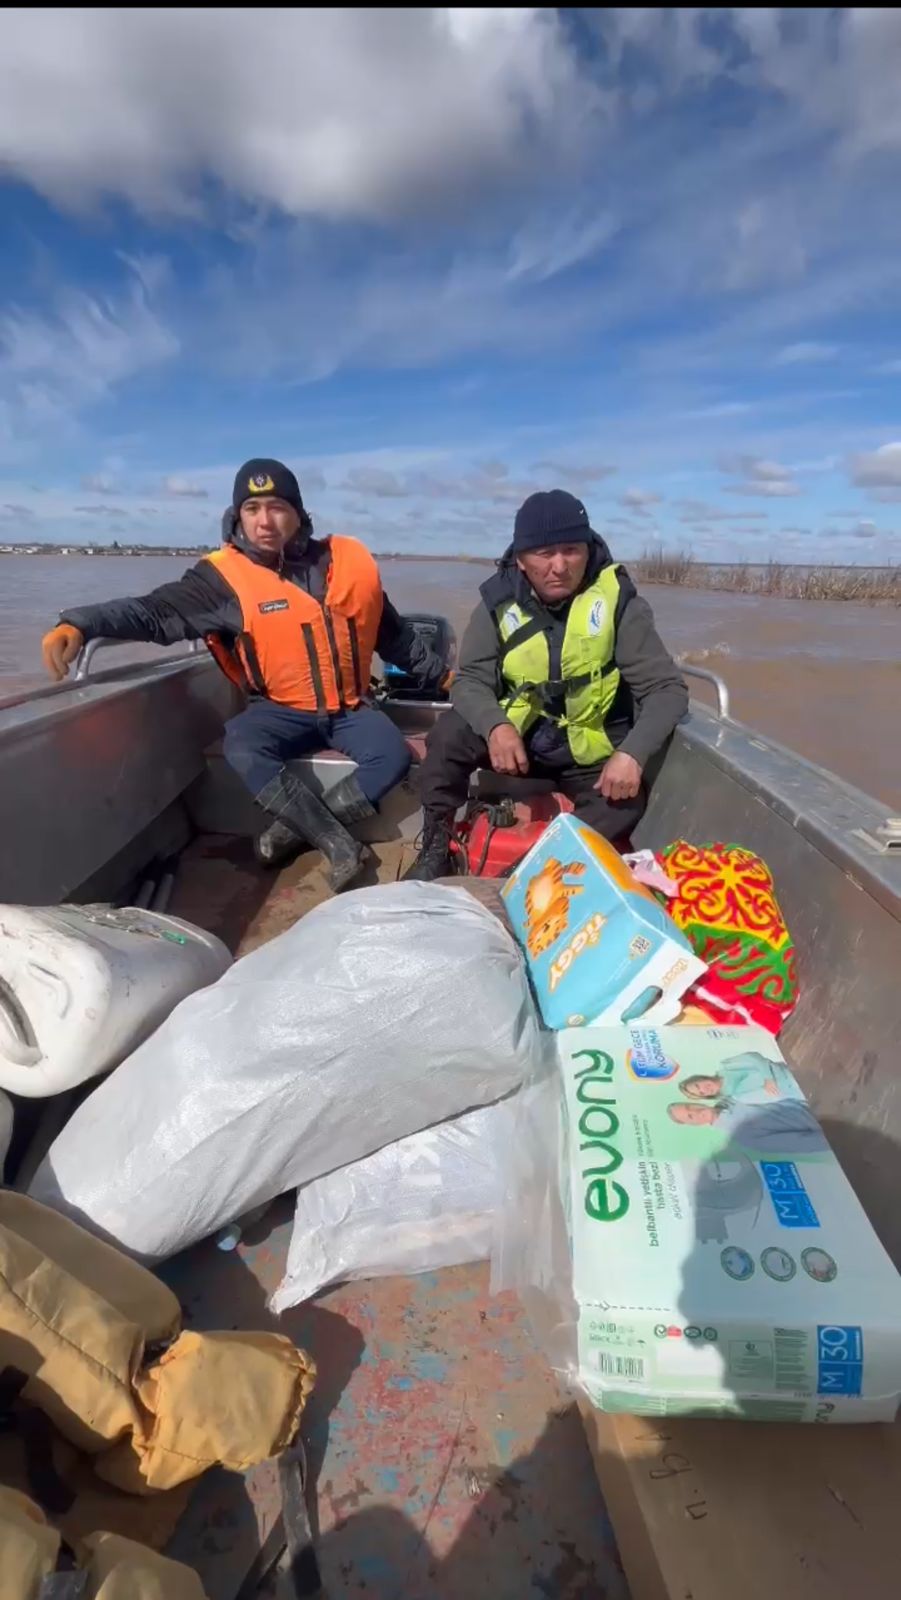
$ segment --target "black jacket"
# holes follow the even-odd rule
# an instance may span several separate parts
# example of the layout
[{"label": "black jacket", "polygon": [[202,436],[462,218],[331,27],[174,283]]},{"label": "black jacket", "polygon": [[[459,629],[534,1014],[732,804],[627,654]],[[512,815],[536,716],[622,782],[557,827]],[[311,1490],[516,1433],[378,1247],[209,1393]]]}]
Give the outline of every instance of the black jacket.
[{"label": "black jacket", "polygon": [[[209,561],[201,560],[181,577],[142,596],[65,610],[59,619],[79,629],[86,641],[96,637],[169,645],[179,641],[197,639],[214,632],[230,646],[241,632],[241,610],[233,590]],[[379,656],[412,676],[423,689],[437,685],[446,670],[445,664],[428,648],[385,595],[375,649]],[[321,602],[325,595],[327,570],[330,562],[328,542],[311,538],[302,544],[295,539],[282,556],[282,573]],[[274,562],[250,547],[239,530],[230,541],[249,559],[268,566]]]},{"label": "black jacket", "polygon": [[[615,661],[621,675],[620,687],[604,725],[613,745],[634,757],[643,768],[662,747],[689,706],[685,681],[657,633],[651,609],[623,568],[618,569],[619,597],[615,613]],[[500,666],[500,638],[494,616],[496,607],[511,599],[526,608],[535,608],[535,594],[514,559],[512,545],[500,560],[498,571],[481,586],[482,599],[472,616],[463,639],[452,694],[454,707],[479,737],[486,739],[493,728],[506,720],[500,703],[505,691]],[[547,765],[562,766],[572,761],[564,729],[543,717],[530,729],[526,742],[532,756]],[[548,642],[551,680],[562,677],[561,656],[569,607],[569,602],[544,609],[552,620],[544,630]],[[606,543],[594,534],[582,589],[613,561]],[[563,705],[548,708],[557,716],[563,713]]]}]

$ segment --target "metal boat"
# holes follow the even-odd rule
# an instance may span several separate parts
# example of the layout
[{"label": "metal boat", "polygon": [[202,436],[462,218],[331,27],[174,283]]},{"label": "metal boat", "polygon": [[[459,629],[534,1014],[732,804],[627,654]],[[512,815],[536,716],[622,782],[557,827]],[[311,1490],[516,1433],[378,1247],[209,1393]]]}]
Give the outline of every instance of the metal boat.
[{"label": "metal boat", "polygon": [[[692,1596],[701,1600],[763,1592],[745,1586],[754,1509],[827,1473],[831,1496],[779,1566],[770,1540],[769,1592],[787,1596],[814,1594],[797,1561],[815,1561],[818,1596],[895,1594],[897,1586],[871,1554],[881,1495],[889,1528],[901,1468],[896,1429],[807,1430],[724,1423],[673,1423],[664,1430],[592,1418],[587,1432],[598,1470],[594,1474],[578,1409],[559,1392],[512,1300],[490,1300],[483,1267],[343,1287],[283,1318],[278,1326],[314,1353],[321,1371],[307,1439],[318,1483],[318,1539],[326,1591],[334,1595],[474,1597],[521,1600],[526,1596]],[[322,898],[324,885],[313,854],[268,877],[255,865],[249,840],[261,820],[220,757],[222,725],[238,708],[236,692],[205,652],[164,651],[128,666],[90,645],[70,682],[0,699],[0,903],[106,902],[160,907],[202,925],[242,954],[282,930]],[[799,955],[801,998],[781,1041],[881,1239],[901,1265],[898,1146],[901,1141],[901,822],[876,801],[730,718],[726,686],[703,669],[685,666],[699,692],[659,766],[635,845],[660,847],[676,837],[741,842],[768,861]],[[260,1468],[244,1481],[214,1475],[200,1483],[170,1549],[199,1570],[211,1600],[255,1594],[281,1543],[274,1474]],[[265,1307],[287,1247],[289,1209],[280,1203],[230,1256],[208,1242],[165,1268],[195,1325],[273,1326]],[[415,768],[369,830],[379,882],[397,878],[420,826]],[[724,1556],[707,1518],[681,1508],[670,1482],[687,1485],[681,1469],[653,1469],[668,1453],[689,1461],[709,1500],[742,1497]],[[390,695],[384,703],[421,758],[424,737],[444,706]],[[71,1108],[48,1101],[36,1135],[33,1112],[20,1106],[16,1159],[29,1164]],[[346,758],[324,753],[300,764],[307,780],[325,790],[347,772]],[[871,1488],[866,1541],[839,1508]],[[694,1524],[690,1549],[678,1529],[687,1518]]]}]

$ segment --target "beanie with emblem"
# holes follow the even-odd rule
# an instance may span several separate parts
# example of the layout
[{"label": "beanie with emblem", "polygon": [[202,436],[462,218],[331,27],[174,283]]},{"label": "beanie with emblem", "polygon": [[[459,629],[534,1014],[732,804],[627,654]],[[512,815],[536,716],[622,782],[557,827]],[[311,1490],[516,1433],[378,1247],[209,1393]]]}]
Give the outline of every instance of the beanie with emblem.
[{"label": "beanie with emblem", "polygon": [[275,459],[253,458],[245,463],[239,470],[235,478],[232,504],[234,512],[238,513],[246,502],[258,497],[275,496],[289,504],[302,516],[304,508],[299,485],[296,476],[288,467]]},{"label": "beanie with emblem", "polygon": [[586,509],[578,498],[561,489],[535,492],[525,500],[515,516],[513,548],[516,555],[554,544],[589,543],[594,537]]}]

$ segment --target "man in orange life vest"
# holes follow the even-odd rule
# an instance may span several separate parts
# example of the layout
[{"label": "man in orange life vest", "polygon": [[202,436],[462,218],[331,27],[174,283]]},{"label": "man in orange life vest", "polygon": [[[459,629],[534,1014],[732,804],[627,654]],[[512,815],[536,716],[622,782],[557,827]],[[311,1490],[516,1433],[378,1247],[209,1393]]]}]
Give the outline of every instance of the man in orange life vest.
[{"label": "man in orange life vest", "polygon": [[[167,644],[202,637],[220,666],[249,696],[248,706],[225,726],[224,755],[272,821],[257,843],[258,858],[273,866],[306,842],[321,850],[329,861],[331,886],[337,891],[357,877],[367,854],[345,825],[373,815],[379,800],[407,774],[411,757],[402,735],[384,713],[365,704],[374,652],[413,676],[423,688],[438,686],[446,669],[383,595],[377,564],[365,546],[350,537],[316,538],[294,474],[278,460],[252,459],[236,475],[231,508],[223,516],[223,548],[203,558],[180,579],[143,596],[65,611],[43,642],[44,661],[53,678],[62,679],[85,642],[96,637]],[[324,746],[341,751],[358,763],[355,771],[319,800],[284,763]]]}]

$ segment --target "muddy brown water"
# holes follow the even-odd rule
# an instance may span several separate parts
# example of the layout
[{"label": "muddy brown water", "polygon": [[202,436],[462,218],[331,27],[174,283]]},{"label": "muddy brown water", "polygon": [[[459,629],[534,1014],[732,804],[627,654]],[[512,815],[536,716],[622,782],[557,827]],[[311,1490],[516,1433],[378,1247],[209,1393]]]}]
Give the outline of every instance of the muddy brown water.
[{"label": "muddy brown water", "polygon": [[[733,715],[897,809],[901,809],[901,613],[891,604],[869,606],[848,602],[813,602],[645,585],[642,590],[653,605],[660,631],[674,652],[723,675],[733,694]],[[180,575],[187,563],[172,557],[1,557],[0,562],[0,693],[41,682],[40,638],[62,607],[147,591]],[[461,633],[491,565],[472,562],[389,560],[381,562],[385,589],[399,609],[443,612]],[[706,686],[692,686],[702,700],[710,699]]]}]

